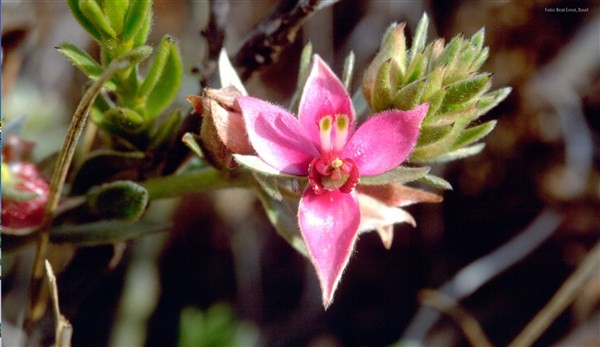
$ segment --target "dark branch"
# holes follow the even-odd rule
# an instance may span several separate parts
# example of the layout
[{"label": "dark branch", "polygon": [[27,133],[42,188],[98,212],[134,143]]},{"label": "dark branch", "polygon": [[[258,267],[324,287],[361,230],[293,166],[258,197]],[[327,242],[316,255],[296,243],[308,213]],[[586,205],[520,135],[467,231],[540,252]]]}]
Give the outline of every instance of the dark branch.
[{"label": "dark branch", "polygon": [[296,2],[283,0],[280,5],[271,11],[268,16],[251,31],[245,39],[243,45],[237,54],[235,60],[240,69],[241,78],[245,80],[254,72],[264,66],[266,66],[278,61],[279,56],[284,49],[293,43],[299,30],[306,20],[313,14],[320,9],[330,5],[338,1],[324,0],[301,0]]}]

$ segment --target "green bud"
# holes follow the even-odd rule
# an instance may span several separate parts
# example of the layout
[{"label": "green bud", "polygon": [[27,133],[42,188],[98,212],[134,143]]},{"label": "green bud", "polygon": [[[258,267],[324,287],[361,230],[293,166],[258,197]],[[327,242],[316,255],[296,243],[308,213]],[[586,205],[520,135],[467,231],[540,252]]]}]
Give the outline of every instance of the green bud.
[{"label": "green bud", "polygon": [[117,35],[115,31],[112,27],[108,19],[105,15],[97,2],[93,0],[79,0],[79,8],[82,13],[95,27],[97,29],[107,35],[111,38],[116,38]]},{"label": "green bud", "polygon": [[128,108],[117,107],[108,110],[104,114],[104,120],[107,122],[106,127],[118,133],[134,133],[140,131],[144,126],[144,118],[140,114],[135,111]]}]

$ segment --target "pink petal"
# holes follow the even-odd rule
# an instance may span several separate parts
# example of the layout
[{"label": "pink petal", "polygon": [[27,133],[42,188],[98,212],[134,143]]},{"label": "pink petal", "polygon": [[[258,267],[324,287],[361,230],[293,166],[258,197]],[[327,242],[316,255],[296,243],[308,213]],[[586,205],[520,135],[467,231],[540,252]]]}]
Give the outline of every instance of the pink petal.
[{"label": "pink petal", "polygon": [[314,55],[314,61],[312,69],[304,88],[299,108],[299,118],[301,123],[306,130],[311,139],[316,143],[320,143],[318,122],[324,116],[329,115],[344,114],[348,116],[349,122],[349,131],[348,136],[351,136],[355,126],[355,114],[351,99],[340,81],[323,60],[318,55]]},{"label": "pink petal", "polygon": [[419,127],[428,110],[428,105],[424,104],[412,110],[408,111],[393,110],[374,115],[358,128],[354,135],[347,143],[342,153],[342,157],[351,157],[358,166],[360,174],[366,176],[377,175],[388,171],[398,166],[407,159],[416,144],[419,134]]},{"label": "pink petal", "polygon": [[316,147],[306,136],[304,131],[297,118],[286,110],[280,107],[259,99],[250,97],[237,97],[237,101],[242,111],[250,142],[260,157],[267,163],[280,171],[293,174],[307,175],[310,162],[318,153]]},{"label": "pink petal", "polygon": [[313,190],[308,188],[301,199],[298,213],[301,232],[308,250],[309,256],[317,272],[322,291],[323,305],[327,308],[332,301],[336,287],[347,264],[357,237],[360,220],[360,212],[356,194],[353,190],[350,194],[342,193],[337,190],[325,192],[319,195],[315,194]]},{"label": "pink petal", "polygon": [[373,197],[366,194],[359,193],[358,195],[361,217],[361,222],[358,231],[363,232],[373,230],[377,231],[385,248],[390,249],[392,244],[393,236],[393,224],[400,223],[406,223],[410,224],[415,228],[416,222],[412,216],[407,212],[399,208],[388,205],[381,201]]}]

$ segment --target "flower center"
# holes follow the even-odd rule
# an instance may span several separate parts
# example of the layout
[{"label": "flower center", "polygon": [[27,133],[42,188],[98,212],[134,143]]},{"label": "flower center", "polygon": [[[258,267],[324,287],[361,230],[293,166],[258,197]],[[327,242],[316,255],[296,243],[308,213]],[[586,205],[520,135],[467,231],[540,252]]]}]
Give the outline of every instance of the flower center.
[{"label": "flower center", "polygon": [[342,192],[346,193],[350,193],[359,180],[359,173],[356,165],[351,158],[341,159],[338,157],[326,157],[314,158],[309,166],[309,171],[308,176],[310,184],[316,194],[321,194],[327,191],[332,191],[338,189]]}]

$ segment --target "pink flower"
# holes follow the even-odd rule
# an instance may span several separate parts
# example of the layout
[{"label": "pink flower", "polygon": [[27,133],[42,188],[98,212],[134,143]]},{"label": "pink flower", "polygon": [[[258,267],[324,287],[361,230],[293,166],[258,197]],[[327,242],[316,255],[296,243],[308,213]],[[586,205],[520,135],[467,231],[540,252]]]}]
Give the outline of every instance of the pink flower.
[{"label": "pink flower", "polygon": [[391,110],[374,115],[357,129],[354,109],[350,98],[340,81],[325,63],[315,54],[313,66],[302,95],[298,119],[285,109],[262,100],[250,97],[238,97],[237,101],[241,108],[250,142],[261,159],[282,173],[307,176],[310,184],[304,192],[299,205],[298,217],[301,234],[307,247],[308,254],[316,270],[322,290],[323,303],[326,309],[332,301],[336,287],[347,264],[357,238],[361,217],[357,195],[355,188],[361,176],[372,176],[384,173],[398,166],[408,158],[416,143],[421,122],[427,112],[428,106],[424,104],[411,111]]}]

